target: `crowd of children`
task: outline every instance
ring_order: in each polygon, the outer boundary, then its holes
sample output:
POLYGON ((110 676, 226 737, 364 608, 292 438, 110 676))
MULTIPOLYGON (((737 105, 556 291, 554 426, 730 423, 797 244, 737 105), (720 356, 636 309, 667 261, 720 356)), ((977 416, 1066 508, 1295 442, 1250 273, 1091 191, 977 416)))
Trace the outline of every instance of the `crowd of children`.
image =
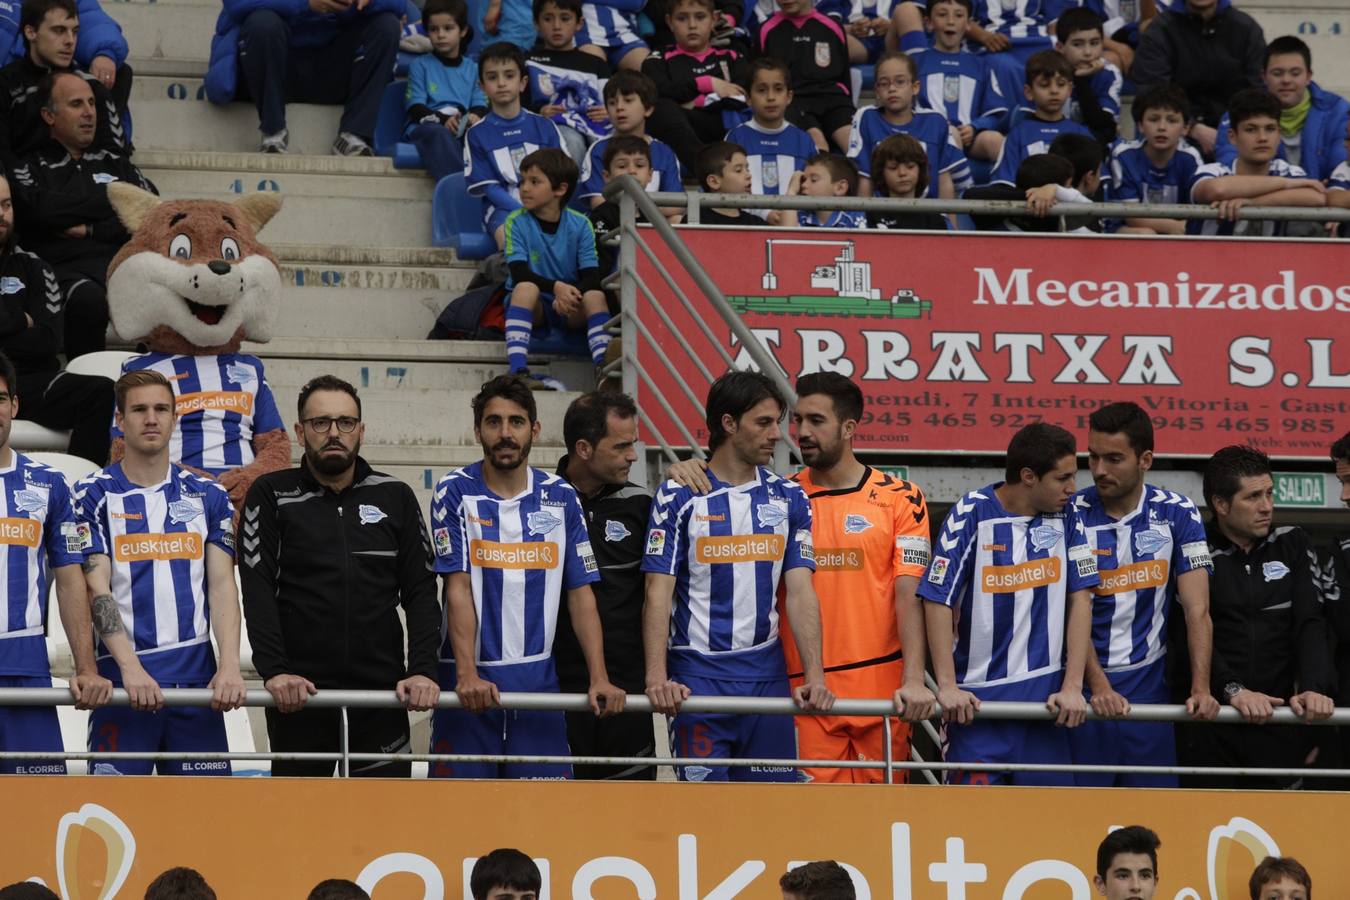
MULTIPOLYGON (((877 0, 596 0, 533 0, 534 41, 508 37, 502 21, 520 19, 519 0, 490 0, 477 38, 465 0, 426 0, 422 23, 433 50, 413 63, 407 85, 407 131, 434 179, 463 170, 469 193, 482 198, 485 226, 513 269, 507 324, 513 371, 523 369, 530 324, 588 325, 591 351, 600 364, 606 338, 593 326, 608 309, 599 283, 614 263, 594 237, 617 228, 617 208, 601 195, 606 181, 630 174, 650 191, 769 195, 1025 199, 1028 215, 1010 220, 976 217, 976 226, 1051 231, 1060 223, 1036 218, 1056 202, 1201 203, 1217 207, 1223 219, 1191 222, 1149 217, 1073 222, 1070 229, 1146 234, 1292 234, 1279 222, 1239 219, 1244 205, 1350 206, 1347 130, 1350 104, 1313 83, 1310 50, 1296 37, 1277 38, 1265 50, 1266 89, 1236 92, 1209 161, 1187 136, 1195 126, 1186 92, 1173 85, 1155 85, 1133 98, 1134 139, 1120 137, 1121 98, 1140 16, 1094 0, 877 0), (860 63, 872 65, 872 102, 855 107, 860 63)), ((782 211, 703 208, 698 224, 907 229, 952 228, 947 216, 914 212, 782 211)), ((662 210, 676 224, 684 208, 662 210)))

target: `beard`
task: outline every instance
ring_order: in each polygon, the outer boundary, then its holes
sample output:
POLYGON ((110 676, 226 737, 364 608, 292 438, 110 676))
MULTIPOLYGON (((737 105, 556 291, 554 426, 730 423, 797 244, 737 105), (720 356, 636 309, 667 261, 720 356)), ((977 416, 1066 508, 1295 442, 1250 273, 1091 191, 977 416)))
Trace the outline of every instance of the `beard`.
POLYGON ((498 471, 513 471, 526 463, 532 448, 532 438, 519 445, 514 440, 504 439, 492 445, 483 442, 482 446, 485 462, 498 471), (503 459, 499 455, 509 451, 517 451, 513 455, 503 459))
POLYGON ((329 441, 317 447, 306 446, 304 455, 307 463, 311 470, 326 476, 336 476, 346 471, 352 466, 361 446, 359 440, 350 451, 346 450, 345 446, 329 441), (341 455, 324 455, 323 451, 331 447, 335 447, 343 450, 341 455))

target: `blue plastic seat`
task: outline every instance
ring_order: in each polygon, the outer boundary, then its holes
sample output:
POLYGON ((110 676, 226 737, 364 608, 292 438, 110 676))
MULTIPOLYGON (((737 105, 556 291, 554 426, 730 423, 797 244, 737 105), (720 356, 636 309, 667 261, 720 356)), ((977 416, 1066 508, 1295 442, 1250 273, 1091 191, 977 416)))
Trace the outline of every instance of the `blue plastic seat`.
POLYGON ((485 258, 496 250, 495 240, 484 231, 482 199, 469 195, 463 172, 445 176, 437 185, 433 197, 433 245, 440 247, 452 247, 460 258, 474 260, 485 258))
POLYGON ((414 144, 402 140, 405 123, 404 100, 406 81, 396 79, 387 86, 381 98, 374 135, 374 149, 377 155, 390 157, 396 169, 423 168, 423 163, 414 144))

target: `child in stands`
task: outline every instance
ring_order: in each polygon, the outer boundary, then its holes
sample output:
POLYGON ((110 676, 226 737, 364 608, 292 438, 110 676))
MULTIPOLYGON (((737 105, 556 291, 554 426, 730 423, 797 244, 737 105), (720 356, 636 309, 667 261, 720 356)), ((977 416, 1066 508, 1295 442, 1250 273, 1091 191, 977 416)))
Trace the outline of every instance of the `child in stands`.
POLYGON ((753 118, 728 131, 725 140, 745 148, 751 179, 751 194, 776 195, 785 192, 794 174, 802 169, 806 160, 817 152, 814 141, 804 130, 786 121, 786 112, 793 98, 787 65, 780 60, 762 56, 752 61, 749 68, 749 104, 753 118))
POLYGON ((787 111, 788 120, 809 133, 820 151, 827 151, 831 144, 841 150, 847 149, 854 110, 851 92, 851 74, 845 35, 841 25, 813 8, 811 0, 777 0, 779 10, 761 26, 758 38, 762 55, 784 60, 789 67, 794 98, 787 111))
MULTIPOLYGON (((836 154, 820 153, 810 158, 799 177, 795 178, 788 194, 809 197, 843 197, 856 195, 860 178, 856 168, 850 160, 836 154)), ((863 228, 867 225, 865 216, 860 212, 840 210, 799 210, 796 216, 796 224, 801 227, 863 228)), ((785 224, 791 221, 791 211, 784 211, 770 220, 777 224, 785 224)))
POLYGON ((900 36, 900 46, 915 63, 919 87, 917 107, 944 112, 967 156, 991 162, 997 158, 1004 137, 999 129, 1008 115, 1010 102, 999 93, 997 81, 990 76, 984 57, 965 49, 965 37, 972 15, 971 0, 930 0, 924 13, 924 22, 932 37, 931 48, 922 28, 900 36))
POLYGON ((529 53, 527 61, 529 88, 527 108, 553 121, 558 128, 566 151, 574 160, 583 161, 590 143, 610 134, 612 129, 603 98, 603 87, 611 72, 606 61, 576 48, 575 38, 581 21, 581 0, 533 0, 533 15, 539 40, 529 53))
POLYGON ((523 158, 541 148, 561 148, 561 138, 555 125, 543 117, 522 109, 521 103, 526 65, 524 54, 513 44, 499 42, 484 49, 479 60, 479 80, 490 103, 490 113, 468 130, 466 138, 468 166, 466 180, 469 193, 483 198, 485 227, 501 249, 505 246, 504 226, 507 216, 520 206, 518 165, 523 158))
MULTIPOLYGON (((677 159, 669 146, 647 135, 646 127, 657 101, 656 87, 650 79, 638 72, 619 70, 607 81, 603 90, 605 104, 613 129, 613 136, 630 135, 641 137, 650 144, 652 176, 648 187, 648 191, 679 192, 683 190, 677 159)), ((581 170, 581 185, 578 193, 580 206, 597 207, 603 200, 602 192, 605 181, 603 174, 603 158, 608 138, 602 138, 591 146, 581 170)))
POLYGON ((722 139, 728 128, 742 121, 746 107, 747 63, 734 50, 714 48, 711 43, 715 11, 713 0, 672 0, 666 21, 675 37, 675 46, 650 54, 641 70, 656 84, 658 99, 649 126, 653 135, 671 146, 687 172, 695 169, 699 152, 707 144, 722 139))
MULTIPOLYGON (((906 134, 895 134, 881 141, 872 152, 871 171, 876 174, 875 192, 878 197, 913 199, 925 196, 929 178, 928 157, 923 145, 913 136, 906 134)), ((868 228, 891 230, 947 230, 948 219, 937 212, 887 211, 883 212, 867 212, 866 217, 868 228)))
MULTIPOLYGON (((624 175, 631 175, 645 190, 653 176, 651 161, 651 146, 643 137, 635 135, 618 135, 606 142, 602 164, 605 183, 624 175)), ((618 231, 621 223, 620 203, 616 200, 605 200, 590 210, 589 217, 595 233, 600 270, 603 276, 613 272, 617 263, 617 247, 609 245, 605 238, 618 231)), ((645 221, 639 209, 637 216, 638 222, 645 221)))
MULTIPOLYGON (((1189 184, 1197 169, 1204 164, 1199 152, 1183 139, 1183 135, 1190 121, 1189 103, 1184 91, 1177 86, 1159 85, 1137 96, 1131 108, 1139 136, 1136 140, 1118 143, 1112 152, 1111 167, 1112 180, 1110 196, 1118 202, 1150 204, 1182 204, 1190 202, 1189 184)), ((1116 231, 1128 234, 1185 234, 1185 220, 1128 217, 1116 231)))
POLYGON ((1123 80, 1122 72, 1103 57, 1104 34, 1101 18, 1090 10, 1080 7, 1067 10, 1056 20, 1057 50, 1068 60, 1074 71, 1074 87, 1067 114, 1069 118, 1086 126, 1103 146, 1109 146, 1116 138, 1121 107, 1120 96, 1123 80))
POLYGON ((1071 132, 1092 136, 1087 127, 1066 118, 1065 109, 1072 90, 1074 73, 1072 66, 1064 56, 1052 50, 1036 53, 1027 61, 1024 94, 1034 107, 1034 112, 1023 117, 1010 129, 991 177, 991 184, 1014 184, 1019 166, 1029 156, 1047 152, 1051 142, 1062 133, 1071 132))
POLYGON ((1327 204, 1327 187, 1315 179, 1307 178, 1303 169, 1277 157, 1280 140, 1280 101, 1272 95, 1258 89, 1246 89, 1235 94, 1230 102, 1228 138, 1237 154, 1232 167, 1218 162, 1198 167, 1190 186, 1192 202, 1207 204, 1221 212, 1219 220, 1190 220, 1187 234, 1271 237, 1285 235, 1288 223, 1272 220, 1239 220, 1236 215, 1243 206, 1296 206, 1321 207, 1327 204))
POLYGON ((650 52, 649 47, 638 32, 638 16, 643 10, 643 0, 593 0, 582 5, 582 17, 578 43, 582 50, 603 60, 613 69, 639 70, 650 52))
POLYGON ((1048 150, 1050 154, 1062 157, 1070 162, 1073 167, 1073 174, 1070 186, 1089 199, 1096 199, 1101 187, 1101 169, 1104 157, 1101 145, 1089 136, 1073 133, 1067 133, 1059 136, 1052 141, 1048 150))
POLYGON ((473 36, 468 23, 468 10, 464 0, 428 0, 423 11, 423 23, 433 51, 415 58, 409 68, 405 98, 408 139, 416 146, 428 173, 435 181, 463 169, 464 157, 461 135, 487 113, 487 101, 479 84, 476 66, 461 53, 473 36))
MULTIPOLYGON (((750 194, 752 180, 744 148, 728 141, 719 141, 709 145, 702 150, 698 158, 697 173, 702 191, 710 193, 733 194, 750 194)), ((701 225, 725 225, 764 226, 764 219, 743 208, 714 208, 703 206, 699 209, 701 225)))
POLYGON ((928 197, 950 199, 970 184, 969 167, 944 114, 928 110, 916 110, 913 105, 919 89, 914 62, 902 51, 889 51, 882 56, 875 69, 876 106, 859 109, 854 118, 847 156, 859 167, 861 196, 871 196, 871 162, 873 150, 886 137, 899 133, 910 134, 922 143, 930 161, 930 171, 937 173, 928 190, 928 197))
POLYGON ((527 376, 536 389, 563 390, 555 378, 530 374, 527 367, 528 346, 535 324, 546 324, 555 329, 586 328, 588 346, 597 368, 602 362, 611 337, 603 329, 610 316, 607 301, 601 289, 599 264, 593 227, 584 215, 565 206, 579 175, 575 163, 558 148, 547 148, 530 153, 520 162, 520 207, 507 216, 504 227, 506 260, 509 269, 505 335, 510 373, 527 376))

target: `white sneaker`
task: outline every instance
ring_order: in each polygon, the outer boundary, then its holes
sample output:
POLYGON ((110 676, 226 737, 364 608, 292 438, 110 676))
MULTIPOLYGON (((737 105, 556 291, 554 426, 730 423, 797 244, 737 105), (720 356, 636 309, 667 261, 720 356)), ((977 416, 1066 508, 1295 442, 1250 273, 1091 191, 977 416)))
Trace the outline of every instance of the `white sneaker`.
POLYGON ((374 157, 374 152, 370 145, 359 136, 347 132, 343 132, 338 135, 331 150, 335 155, 351 157, 374 157))
POLYGON ((268 135, 264 135, 261 141, 261 152, 275 154, 283 154, 288 152, 288 129, 284 129, 274 134, 268 135))

